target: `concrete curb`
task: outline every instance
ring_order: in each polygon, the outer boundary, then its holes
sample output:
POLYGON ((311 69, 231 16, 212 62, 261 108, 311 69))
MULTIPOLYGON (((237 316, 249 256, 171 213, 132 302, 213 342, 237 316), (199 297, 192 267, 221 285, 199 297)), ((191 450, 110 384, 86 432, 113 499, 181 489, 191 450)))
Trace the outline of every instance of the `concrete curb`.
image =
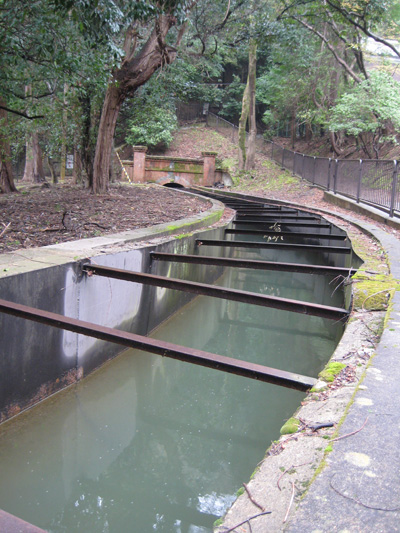
POLYGON ((351 199, 338 194, 335 194, 329 191, 324 191, 324 199, 329 202, 357 213, 367 216, 376 221, 397 229, 400 229, 400 221, 386 214, 382 211, 366 204, 358 203, 351 199))

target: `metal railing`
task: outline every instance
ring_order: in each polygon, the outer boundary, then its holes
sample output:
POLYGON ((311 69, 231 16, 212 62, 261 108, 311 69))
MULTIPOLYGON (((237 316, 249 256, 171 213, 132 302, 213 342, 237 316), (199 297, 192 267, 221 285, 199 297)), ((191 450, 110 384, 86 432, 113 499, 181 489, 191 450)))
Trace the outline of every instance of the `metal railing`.
MULTIPOLYGON (((328 191, 354 199, 358 203, 362 202, 377 208, 387 213, 391 217, 400 217, 400 205, 399 160, 343 160, 310 156, 290 150, 279 145, 272 141, 267 141, 261 138, 257 138, 257 149, 284 168, 305 180, 328 191)), ((238 127, 213 113, 208 113, 206 123, 234 142, 238 140, 238 127)))

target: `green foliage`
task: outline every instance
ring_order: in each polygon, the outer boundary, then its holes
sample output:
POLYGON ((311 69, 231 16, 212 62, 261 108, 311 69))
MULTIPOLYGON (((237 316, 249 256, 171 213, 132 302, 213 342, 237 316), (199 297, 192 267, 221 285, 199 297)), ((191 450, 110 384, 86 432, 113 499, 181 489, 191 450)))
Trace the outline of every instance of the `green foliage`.
POLYGON ((342 96, 332 111, 332 115, 329 121, 329 130, 336 132, 342 132, 359 138, 368 157, 372 157, 372 152, 369 144, 371 145, 376 157, 379 158, 379 150, 383 142, 390 140, 395 141, 393 130, 400 131, 400 84, 385 72, 373 71, 368 79, 354 86, 342 96))
POLYGON ((217 68, 214 64, 205 57, 194 60, 189 56, 183 55, 165 69, 161 76, 151 80, 152 91, 160 91, 163 95, 175 100, 186 102, 192 101, 209 102, 215 102, 218 98, 218 92, 216 86, 208 80, 213 76, 219 76, 221 65, 217 68))
POLYGON ((231 122, 237 122, 241 113, 242 100, 245 84, 241 82, 239 77, 234 74, 232 83, 223 91, 222 100, 222 106, 221 110, 219 114, 227 118, 231 122))
POLYGON ((364 132, 369 132, 374 133, 379 129, 391 122, 396 129, 400 129, 400 83, 394 81, 392 77, 385 73, 378 71, 373 71, 368 80, 356 85, 342 96, 332 111, 332 115, 329 124, 330 130, 335 132, 342 131, 350 135, 356 136, 364 132))
POLYGON ((266 136, 269 137, 274 134, 279 123, 286 122, 296 117, 297 123, 324 124, 331 103, 330 96, 337 87, 337 83, 343 81, 332 77, 332 57, 325 49, 321 50, 319 41, 304 29, 287 21, 282 23, 280 31, 276 30, 273 41, 270 45, 269 65, 257 80, 257 100, 266 106, 262 119, 266 127, 266 136))
POLYGON ((131 118, 128 121, 128 134, 126 138, 127 143, 133 145, 143 145, 149 148, 166 149, 172 140, 173 133, 177 128, 177 118, 175 113, 170 106, 161 107, 154 104, 154 100, 151 99, 147 100, 139 97, 132 100, 131 118))

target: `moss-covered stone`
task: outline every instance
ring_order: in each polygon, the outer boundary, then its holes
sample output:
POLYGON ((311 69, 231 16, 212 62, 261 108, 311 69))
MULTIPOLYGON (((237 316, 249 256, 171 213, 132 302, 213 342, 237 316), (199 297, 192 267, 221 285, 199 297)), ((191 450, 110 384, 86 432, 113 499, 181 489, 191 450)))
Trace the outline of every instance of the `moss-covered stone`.
POLYGON ((399 289, 400 286, 398 281, 390 275, 380 274, 369 274, 364 271, 359 271, 352 277, 353 285, 353 308, 357 310, 377 311, 386 310, 389 302, 395 291, 399 289))
POLYGON ((280 434, 283 435, 295 433, 297 432, 299 428, 300 422, 297 418, 292 417, 284 424, 280 430, 280 434))
POLYGON ((324 381, 330 383, 328 382, 333 382, 335 378, 335 376, 339 374, 343 368, 345 368, 346 364, 338 362, 330 362, 324 369, 324 370, 320 372, 319 377, 324 381))

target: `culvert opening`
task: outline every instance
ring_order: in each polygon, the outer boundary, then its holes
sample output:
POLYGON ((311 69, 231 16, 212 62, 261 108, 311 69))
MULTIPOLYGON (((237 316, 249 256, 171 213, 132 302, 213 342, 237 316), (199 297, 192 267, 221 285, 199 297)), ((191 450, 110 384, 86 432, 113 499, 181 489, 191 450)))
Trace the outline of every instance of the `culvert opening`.
POLYGON ((162 186, 170 188, 181 189, 185 188, 182 184, 174 182, 169 182, 165 184, 162 186))

